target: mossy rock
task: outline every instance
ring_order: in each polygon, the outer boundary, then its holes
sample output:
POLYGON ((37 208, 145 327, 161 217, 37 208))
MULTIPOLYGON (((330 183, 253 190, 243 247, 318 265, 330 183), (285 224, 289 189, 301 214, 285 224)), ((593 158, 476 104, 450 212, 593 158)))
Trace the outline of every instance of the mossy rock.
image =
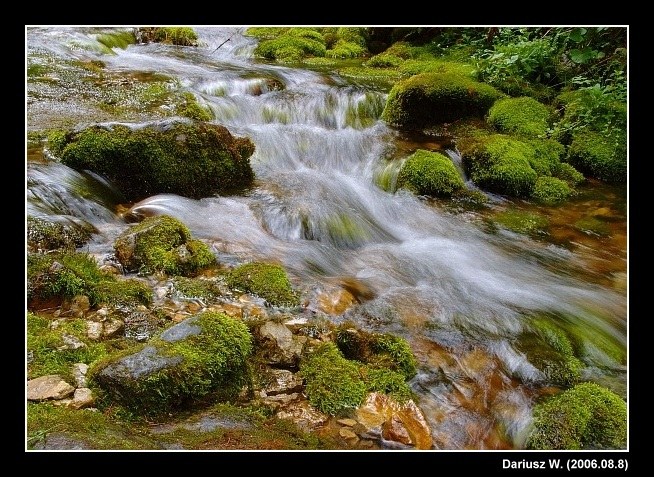
POLYGON ((536 171, 539 176, 549 176, 553 175, 560 170, 562 163, 560 162, 566 153, 565 146, 553 139, 525 139, 524 142, 533 148, 533 155, 529 154, 528 158, 530 166, 536 171))
POLYGON ((224 314, 213 312, 205 312, 180 322, 149 341, 146 346, 125 353, 121 356, 112 356, 95 364, 89 371, 90 383, 100 388, 108 398, 139 414, 154 415, 169 411, 189 401, 198 400, 214 392, 223 399, 234 398, 247 381, 247 359, 252 351, 252 338, 246 325, 224 314))
POLYGON ((171 44, 181 46, 198 46, 199 44, 197 34, 193 28, 189 27, 140 27, 137 32, 137 36, 140 42, 157 42, 171 44))
POLYGON ((197 199, 234 190, 249 185, 255 176, 248 161, 254 150, 254 145, 249 139, 235 137, 223 126, 194 121, 172 120, 132 127, 122 124, 91 126, 81 130, 68 132, 63 141, 59 132, 54 138, 52 151, 61 158, 62 163, 77 170, 89 170, 105 177, 115 184, 128 199, 136 201, 158 193, 173 193, 197 199))
POLYGON ((507 98, 498 100, 490 109, 488 115, 488 122, 500 132, 528 137, 538 137, 546 134, 550 124, 551 112, 548 107, 532 98, 528 97, 520 97, 518 98, 507 98))
POLYGON ((537 201, 546 205, 555 205, 565 201, 572 195, 573 191, 565 181, 553 177, 541 176, 536 181, 532 193, 532 197, 537 201))
POLYGON ((534 148, 529 144, 520 140, 504 135, 495 134, 473 138, 461 147, 463 164, 468 174, 475 184, 482 188, 494 192, 519 197, 529 197, 534 187, 538 174, 531 166, 531 162, 535 160, 534 148))
POLYGON ((120 234, 114 245, 116 256, 122 265, 129 270, 137 270, 144 275, 159 271, 172 275, 187 275, 195 273, 216 263, 215 257, 207 245, 200 241, 192 239, 190 231, 183 223, 169 216, 164 215, 147 218, 138 224, 127 229, 120 234))
POLYGON ((60 320, 57 328, 51 328, 52 320, 31 312, 27 312, 27 350, 29 357, 27 365, 28 378, 32 379, 37 377, 54 374, 59 375, 67 382, 74 382, 72 371, 73 364, 82 363, 89 365, 108 355, 105 344, 91 341, 87 336, 86 321, 81 319, 74 319, 60 320), (74 347, 66 346, 65 337, 72 337, 84 346, 74 347))
POLYGON ((143 283, 134 279, 119 279, 112 275, 102 272, 94 258, 84 253, 78 252, 57 252, 45 254, 28 254, 27 261, 27 300, 29 309, 38 308, 40 304, 53 300, 57 302, 80 295, 87 296, 92 307, 100 304, 123 305, 150 304, 152 300, 152 291, 143 283))
POLYGON ((266 300, 272 305, 283 306, 297 306, 300 302, 297 294, 292 287, 285 270, 281 265, 269 263, 255 262, 251 262, 235 267, 226 277, 227 284, 232 288, 236 288, 257 295, 266 300))
POLYGON ((90 232, 88 229, 71 222, 64 223, 54 222, 37 217, 31 216, 27 216, 27 248, 34 251, 73 250, 80 247, 90 239, 90 232))
POLYGON ((365 48, 354 42, 348 41, 339 40, 332 49, 326 50, 325 55, 327 58, 344 59, 355 58, 363 56, 367 51, 365 48))
POLYGON ((534 409, 534 418, 533 427, 526 443, 527 449, 549 450, 625 449, 627 442, 627 407, 624 400, 608 389, 594 383, 589 382, 578 385, 537 405, 534 409))
POLYGON ((497 214, 494 219, 497 223, 514 232, 529 235, 541 235, 546 233, 546 229, 550 226, 547 218, 537 213, 525 211, 521 211, 516 209, 508 209, 497 214))
POLYGON ((390 91, 382 117, 386 122, 395 127, 409 129, 416 129, 473 116, 483 117, 495 101, 504 95, 489 85, 477 82, 465 76, 451 73, 424 73, 396 83, 390 91))
POLYGON ((419 149, 402 164, 397 180, 397 186, 406 188, 418 194, 439 197, 448 197, 464 187, 464 182, 455 166, 449 158, 440 153, 419 149))
POLYGON ((273 38, 262 40, 257 46, 254 53, 264 58, 271 59, 283 62, 300 62, 303 58, 312 56, 319 57, 324 57, 326 52, 326 47, 324 38, 316 29, 304 28, 288 28, 279 31, 279 34, 273 38))
POLYGON ((118 32, 106 33, 101 33, 96 36, 97 41, 106 47, 110 49, 115 48, 126 49, 130 44, 134 44, 136 41, 135 34, 131 31, 116 31, 118 32))
POLYGON ((565 181, 572 187, 580 184, 585 181, 584 175, 578 171, 570 164, 565 162, 560 163, 555 165, 551 170, 553 176, 565 181))
POLYGON ((585 131, 575 135, 569 148, 567 161, 581 171, 606 182, 627 182, 627 163, 626 144, 621 141, 617 143, 612 139, 600 133, 591 131, 585 131))

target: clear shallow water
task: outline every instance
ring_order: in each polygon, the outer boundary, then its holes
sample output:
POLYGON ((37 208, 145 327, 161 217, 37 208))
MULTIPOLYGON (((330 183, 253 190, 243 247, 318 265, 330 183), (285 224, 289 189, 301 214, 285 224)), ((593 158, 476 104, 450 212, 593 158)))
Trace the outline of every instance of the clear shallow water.
MULTIPOLYGON (((385 93, 347 84, 339 75, 255 62, 251 54, 257 42, 241 35, 233 28, 197 28, 203 47, 183 48, 157 44, 133 45, 113 56, 93 52, 95 29, 32 29, 27 36, 28 52, 47 52, 53 60, 101 58, 109 71, 165 74, 175 78, 215 112, 215 122, 225 125, 233 134, 251 137, 257 148, 250 161, 257 177, 254 187, 243 196, 189 199, 173 195, 155 195, 133 205, 132 212, 143 214, 169 214, 182 220, 197 236, 210 242, 221 260, 272 259, 283 262, 298 288, 319 289, 354 282, 368 290, 367 299, 334 321, 349 319, 366 328, 397 333, 409 340, 420 362, 420 373, 411 382, 434 433, 436 448, 454 449, 513 448, 522 446, 535 398, 547 391, 541 374, 516 347, 516 338, 530 326, 529 314, 548 311, 573 322, 565 325, 594 331, 584 343, 585 375, 625 394, 627 370, 592 342, 598 337, 626 349, 627 290, 591 276, 626 272, 626 250, 618 251, 615 265, 604 269, 591 264, 606 261, 603 251, 594 249, 601 241, 568 247, 507 232, 491 233, 467 214, 453 214, 438 205, 403 192, 389 193, 376 186, 375 177, 398 150, 425 146, 409 144, 377 118, 385 93), (232 39, 215 50, 230 34, 232 39)), ((27 164, 27 214, 56 215, 92 224, 99 231, 88 248, 97 253, 110 252, 113 239, 129 224, 115 211, 121 194, 100 178, 76 172, 60 164, 33 162, 27 164)), ((624 220, 614 227, 625 232, 624 220)), ((566 238, 572 243, 584 235, 566 238)), ((456 152, 447 152, 456 161, 456 152)))

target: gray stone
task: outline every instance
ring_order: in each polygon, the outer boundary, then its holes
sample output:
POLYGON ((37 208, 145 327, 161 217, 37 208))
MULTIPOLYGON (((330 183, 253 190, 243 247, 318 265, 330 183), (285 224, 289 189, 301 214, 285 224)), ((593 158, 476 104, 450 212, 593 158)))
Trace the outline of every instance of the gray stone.
POLYGON ((190 336, 200 334, 202 331, 201 327, 194 324, 198 319, 198 317, 191 317, 165 330, 160 336, 161 339, 168 342, 174 342, 185 339, 190 336))
POLYGON ((297 365, 306 341, 306 337, 302 336, 300 337, 294 336, 289 328, 283 324, 277 323, 272 321, 268 321, 259 328, 259 335, 262 341, 269 343, 271 345, 264 348, 265 352, 264 355, 270 364, 277 364, 293 366, 297 365))
POLYGON ((303 379, 298 375, 287 370, 279 369, 272 369, 266 374, 270 381, 261 389, 263 390, 267 396, 272 396, 280 394, 287 394, 302 391, 303 387, 303 379))
POLYGON ((159 355, 156 349, 152 346, 147 346, 140 351, 134 354, 126 356, 108 365, 98 373, 98 377, 109 381, 122 380, 133 380, 150 375, 166 367, 173 366, 181 362, 183 357, 179 356, 166 357, 159 355))
POLYGON ((117 335, 124 329, 125 325, 123 321, 115 318, 111 318, 103 323, 103 336, 106 338, 111 338, 117 335))
POLYGON ((95 400, 91 390, 88 388, 77 388, 74 393, 72 400, 68 405, 70 407, 74 409, 81 409, 87 407, 91 407, 94 403, 95 400))
POLYGON ((97 341, 101 339, 103 331, 103 324, 100 322, 87 321, 86 325, 87 333, 87 337, 92 340, 97 341))
POLYGON ((32 449, 39 450, 86 450, 93 449, 87 443, 78 439, 59 433, 49 433, 45 438, 32 444, 32 449))
POLYGON ((73 335, 67 334, 62 334, 62 340, 65 344, 57 349, 61 350, 68 349, 74 350, 86 347, 86 344, 73 335))
POLYGON ((83 363, 76 363, 72 365, 72 374, 75 381, 76 387, 80 388, 84 388, 87 386, 87 382, 86 375, 88 371, 88 365, 83 363))
POLYGON ((73 393, 75 389, 74 387, 67 383, 58 375, 47 375, 27 381, 27 400, 34 401, 39 401, 51 399, 59 400, 65 398, 73 393))

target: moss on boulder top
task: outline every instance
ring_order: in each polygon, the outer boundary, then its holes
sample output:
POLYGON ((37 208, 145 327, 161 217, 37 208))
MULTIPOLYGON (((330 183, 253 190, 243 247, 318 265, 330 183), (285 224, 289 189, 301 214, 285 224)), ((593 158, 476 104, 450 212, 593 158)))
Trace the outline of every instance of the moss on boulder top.
POLYGON ((192 239, 190 230, 181 222, 169 216, 164 215, 147 218, 140 223, 125 230, 117 239, 114 245, 116 256, 123 266, 129 270, 137 270, 141 273, 149 274, 157 271, 161 271, 171 275, 185 275, 192 274, 215 263, 215 257, 207 245, 198 240, 192 239))
POLYGON ((149 341, 146 346, 98 362, 89 371, 90 382, 97 385, 111 398, 134 412, 150 415, 160 414, 193 399, 200 399, 215 390, 221 398, 233 398, 247 381, 247 359, 252 351, 252 338, 246 325, 224 314, 213 312, 205 312, 182 321, 164 331, 160 336, 149 341))
POLYGON ((404 187, 418 194, 442 197, 447 197, 464 187, 464 183, 455 166, 449 158, 440 153, 419 149, 406 160, 400 170, 397 181, 398 187, 404 187))
POLYGON ((256 262, 252 262, 235 267, 227 276, 227 283, 232 288, 237 288, 255 294, 268 301, 270 304, 280 306, 295 306, 299 304, 299 299, 297 294, 292 287, 285 270, 281 265, 268 263, 256 262))
POLYGON ((466 76, 450 73, 423 73, 411 77, 395 84, 389 94, 382 118, 391 125, 401 128, 423 128, 432 125, 456 120, 472 116, 484 116, 496 100, 501 98, 505 95, 489 85, 475 81, 466 76))
POLYGON ((59 249, 68 250, 73 250, 81 246, 90 239, 90 233, 87 229, 72 222, 55 222, 37 217, 33 216, 27 216, 27 245, 29 251, 39 252, 50 251, 59 249))
POLYGON ((626 145, 620 141, 616 143, 613 139, 598 132, 590 131, 583 131, 575 135, 568 151, 567 161, 580 170, 587 173, 596 178, 609 182, 626 182, 627 176, 627 162, 626 145))
POLYGON ((627 442, 627 406, 622 398, 608 389, 594 383, 588 382, 578 385, 537 405, 534 409, 534 424, 526 444, 527 449, 550 450, 611 449, 625 449, 627 442))
POLYGON ((188 120, 173 120, 140 125, 110 124, 90 126, 79 131, 70 131, 62 138, 59 132, 51 144, 51 150, 64 164, 77 170, 89 170, 106 177, 119 188, 129 200, 139 200, 158 193, 173 193, 193 198, 201 198, 249 185, 254 177, 248 158, 254 153, 254 145, 249 139, 235 137, 223 126, 188 120))
POLYGON ((532 98, 528 97, 521 97, 519 98, 507 98, 498 100, 490 109, 488 115, 488 122, 501 132, 530 137, 536 137, 545 135, 548 129, 551 113, 548 107, 532 98))

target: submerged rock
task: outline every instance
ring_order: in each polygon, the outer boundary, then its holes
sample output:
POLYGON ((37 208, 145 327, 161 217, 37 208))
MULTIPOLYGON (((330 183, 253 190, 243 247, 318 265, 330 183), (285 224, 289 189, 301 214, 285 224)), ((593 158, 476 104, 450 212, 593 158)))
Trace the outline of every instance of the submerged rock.
POLYGON ((235 137, 223 126, 196 121, 175 120, 134 125, 111 123, 95 125, 76 131, 70 131, 59 141, 53 151, 64 164, 77 170, 88 170, 106 177, 119 188, 128 200, 136 201, 159 193, 173 193, 193 198, 201 198, 249 185, 254 177, 249 160, 255 148, 249 139, 235 137))

